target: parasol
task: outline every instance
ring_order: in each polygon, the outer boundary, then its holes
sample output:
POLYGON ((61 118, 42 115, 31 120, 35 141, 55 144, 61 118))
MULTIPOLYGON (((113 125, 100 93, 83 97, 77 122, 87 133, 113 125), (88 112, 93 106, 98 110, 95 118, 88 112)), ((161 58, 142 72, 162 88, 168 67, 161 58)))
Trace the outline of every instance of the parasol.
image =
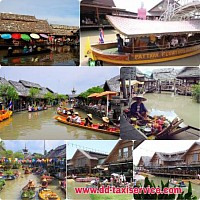
POLYGON ((11 39, 11 34, 2 34, 1 37, 3 39, 11 39))
POLYGON ((42 37, 48 39, 49 36, 45 34, 38 34, 42 37))
POLYGON ((22 33, 21 38, 26 41, 30 41, 30 39, 31 39, 29 35, 25 34, 23 34, 22 33))
POLYGON ((21 34, 19 33, 13 33, 12 36, 12 38, 18 40, 16 39, 21 39, 21 34))
POLYGON ((38 34, 32 33, 31 32, 30 37, 34 39, 39 39, 40 37, 38 34))

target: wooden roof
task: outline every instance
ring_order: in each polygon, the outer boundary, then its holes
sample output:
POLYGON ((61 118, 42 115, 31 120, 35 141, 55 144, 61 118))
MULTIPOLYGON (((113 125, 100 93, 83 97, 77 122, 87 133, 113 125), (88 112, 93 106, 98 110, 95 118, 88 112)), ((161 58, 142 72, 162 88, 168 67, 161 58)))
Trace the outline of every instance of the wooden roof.
POLYGON ((52 24, 50 25, 52 30, 52 35, 65 36, 65 35, 70 36, 77 32, 79 28, 78 26, 72 26, 62 25, 52 24))
POLYGON ((116 76, 110 79, 105 82, 104 87, 105 88, 107 84, 109 90, 112 91, 116 92, 120 92, 120 76, 118 76, 120 75, 116 76))
POLYGON ((139 161, 138 166, 140 166, 140 164, 142 161, 144 166, 149 166, 150 164, 151 157, 147 156, 141 156, 139 161))
POLYGON ((66 158, 66 144, 65 144, 58 146, 58 147, 53 150, 53 149, 49 151, 45 157, 50 158, 66 158))
POLYGON ((200 68, 198 67, 184 67, 179 73, 177 76, 177 78, 199 78, 200 80, 200 68))
POLYGON ((0 30, 1 32, 10 33, 14 32, 19 33, 51 33, 52 31, 50 26, 47 21, 48 20, 40 20, 35 18, 35 16, 23 15, 14 14, 4 13, 0 13, 0 30))
POLYGON ((111 7, 115 7, 115 4, 113 0, 82 0, 81 2, 81 6, 83 4, 96 5, 97 7, 100 6, 111 7))

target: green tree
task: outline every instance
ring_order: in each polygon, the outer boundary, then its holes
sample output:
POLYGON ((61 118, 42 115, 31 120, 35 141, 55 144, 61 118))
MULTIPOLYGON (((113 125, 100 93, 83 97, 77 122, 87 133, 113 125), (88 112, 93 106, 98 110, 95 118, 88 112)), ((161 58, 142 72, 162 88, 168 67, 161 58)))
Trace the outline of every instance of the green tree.
POLYGON ((57 98, 59 102, 63 100, 67 100, 65 99, 69 98, 65 95, 61 94, 57 94, 56 96, 56 100, 57 98))
POLYGON ((200 103, 200 83, 193 85, 192 88, 192 94, 193 98, 198 102, 196 103, 200 103))
POLYGON ((87 98, 90 94, 95 93, 100 93, 104 91, 103 88, 102 88, 98 86, 97 87, 93 87, 88 89, 88 90, 84 92, 79 95, 80 97, 87 98))
POLYGON ((14 101, 18 99, 19 97, 17 92, 15 88, 10 85, 6 84, 2 84, 1 86, 0 84, 0 97, 2 97, 4 102, 2 102, 6 104, 6 105, 8 104, 10 100, 14 101))
POLYGON ((30 98, 31 98, 32 103, 33 105, 33 100, 35 100, 37 95, 41 92, 40 91, 38 88, 30 88, 29 93, 30 98))
POLYGON ((17 151, 16 153, 15 151, 13 157, 16 158, 20 159, 24 159, 24 155, 21 151, 17 151))
POLYGON ((55 95, 53 93, 49 92, 45 94, 44 97, 47 101, 48 104, 52 105, 52 104, 55 99, 55 95))

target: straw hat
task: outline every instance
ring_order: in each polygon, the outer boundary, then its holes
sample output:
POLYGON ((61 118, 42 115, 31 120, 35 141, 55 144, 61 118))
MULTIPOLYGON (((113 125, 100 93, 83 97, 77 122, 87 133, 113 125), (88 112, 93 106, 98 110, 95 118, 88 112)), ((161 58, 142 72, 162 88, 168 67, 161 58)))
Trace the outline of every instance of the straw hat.
POLYGON ((67 111, 67 115, 71 115, 71 112, 69 111, 67 111))
POLYGON ((77 112, 75 112, 74 115, 79 115, 79 113, 77 112))
POLYGON ((107 123, 109 123, 109 118, 107 117, 102 117, 102 120, 107 123))
POLYGON ((30 178, 29 183, 33 182, 32 178, 31 180, 30 178))
POLYGON ((87 116, 88 116, 91 121, 93 117, 92 118, 92 114, 87 114, 87 116))
POLYGON ((138 96, 133 97, 133 100, 141 99, 142 101, 146 101, 147 99, 142 96, 144 95, 141 94, 136 95, 138 96))
POLYGON ((45 178, 41 180, 44 182, 47 182, 47 179, 45 178))

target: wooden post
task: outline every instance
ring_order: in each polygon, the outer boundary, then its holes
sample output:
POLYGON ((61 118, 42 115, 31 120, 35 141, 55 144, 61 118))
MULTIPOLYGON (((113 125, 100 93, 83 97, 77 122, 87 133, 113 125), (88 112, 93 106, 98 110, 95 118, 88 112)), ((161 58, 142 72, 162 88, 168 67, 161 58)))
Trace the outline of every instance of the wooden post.
POLYGON ((96 8, 96 14, 98 22, 98 24, 100 24, 99 19, 99 11, 97 6, 96 8))
POLYGON ((176 79, 174 79, 174 96, 176 93, 176 79))

